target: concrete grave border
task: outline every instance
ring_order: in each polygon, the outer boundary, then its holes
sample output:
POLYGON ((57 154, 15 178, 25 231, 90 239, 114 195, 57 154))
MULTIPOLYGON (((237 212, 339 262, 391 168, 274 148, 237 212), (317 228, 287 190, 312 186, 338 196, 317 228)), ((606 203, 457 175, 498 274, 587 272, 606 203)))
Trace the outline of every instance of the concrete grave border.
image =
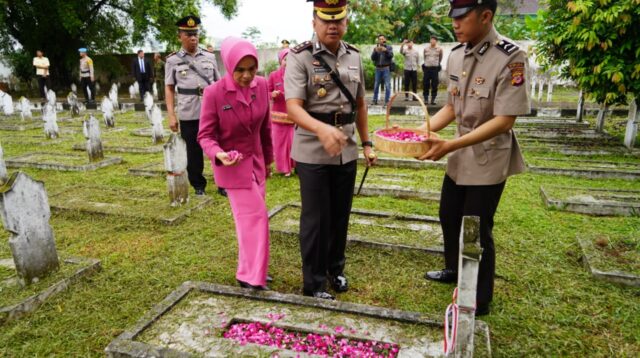
MULTIPOLYGON (((148 127, 140 128, 130 131, 131 136, 141 137, 152 138, 152 127, 148 127)), ((172 132, 164 128, 163 133, 164 137, 168 138, 171 134, 172 132)))
MULTIPOLYGON (((324 300, 292 294, 286 294, 273 291, 257 291, 210 283, 193 281, 186 281, 157 304, 132 326, 128 328, 110 343, 105 349, 106 356, 114 358, 129 357, 191 357, 192 355, 169 348, 161 347, 137 341, 136 338, 149 328, 165 314, 169 312, 192 292, 203 293, 263 301, 269 303, 286 304, 342 313, 360 315, 379 319, 395 321, 406 323, 440 327, 444 326, 443 322, 420 313, 366 305, 341 301, 324 300)), ((491 354, 490 334, 489 327, 485 322, 476 321, 475 329, 479 336, 486 340, 487 351, 491 354)))
POLYGON ((128 169, 128 172, 130 175, 146 177, 163 177, 167 174, 166 170, 163 171, 148 169, 159 165, 163 163, 157 162, 151 162, 153 163, 148 163, 140 166, 128 169))
MULTIPOLYGON (((439 201, 441 193, 436 191, 415 190, 409 189, 390 187, 379 185, 369 185, 365 182, 360 192, 359 196, 371 197, 382 196, 386 196, 403 199, 407 199, 431 201, 439 201)), ((359 183, 356 183, 356 187, 354 189, 354 194, 357 193, 359 183)))
POLYGON ((591 263, 591 259, 590 248, 595 250, 592 243, 585 239, 578 236, 577 239, 582 255, 582 260, 585 268, 594 278, 605 281, 635 287, 640 287, 640 276, 618 271, 603 271, 595 267, 591 263))
MULTIPOLYGON (((554 208, 558 210, 598 216, 640 216, 640 200, 636 203, 631 203, 620 201, 611 200, 604 202, 595 202, 593 203, 570 200, 565 200, 555 199, 549 195, 543 186, 540 186, 540 194, 543 201, 547 208, 554 208)), ((636 193, 640 199, 640 190, 627 190, 613 189, 591 188, 580 188, 583 189, 602 192, 636 193)), ((576 188, 561 186, 552 186, 547 188, 561 189, 565 188, 571 190, 576 188)))
POLYGON ((21 168, 25 167, 48 170, 69 171, 93 171, 108 166, 122 163, 122 158, 118 157, 106 157, 102 160, 97 162, 89 163, 87 157, 68 153, 31 152, 14 157, 5 160, 7 166, 13 168, 21 168), (83 158, 88 163, 79 165, 55 164, 46 164, 33 161, 21 161, 20 158, 27 158, 34 155, 44 155, 42 154, 66 157, 83 158))
POLYGON ((40 121, 32 123, 29 122, 31 121, 25 121, 25 123, 21 124, 17 124, 13 123, 11 124, 7 123, 3 123, 2 119, 1 121, 0 119, 0 131, 25 131, 37 129, 42 129, 44 125, 44 122, 40 121))
MULTIPOLYGON (((633 180, 640 179, 640 165, 638 170, 607 170, 603 168, 587 168, 583 169, 579 168, 559 168, 544 166, 527 164, 529 171, 533 173, 546 174, 554 175, 555 174, 594 179, 618 179, 633 180)), ((608 162, 589 160, 577 160, 573 159, 571 163, 596 163, 619 164, 614 162, 608 162)), ((538 158, 542 160, 559 161, 563 161, 563 160, 552 158, 538 158)))
MULTIPOLYGON (((86 208, 76 208, 64 206, 64 203, 50 203, 51 209, 57 211, 78 211, 86 213, 107 216, 117 216, 129 218, 137 218, 143 220, 148 220, 162 223, 170 226, 178 224, 186 220, 187 217, 193 212, 201 209, 215 200, 208 196, 200 198, 191 198, 191 202, 195 203, 193 207, 189 208, 179 207, 174 209, 180 212, 168 217, 153 217, 137 215, 128 215, 121 213, 114 214, 96 209, 86 208)), ((93 188, 97 190, 108 188, 103 186, 79 185, 68 187, 49 196, 50 199, 54 198, 74 189, 82 187, 87 188, 93 188)), ((167 200, 167 206, 169 206, 169 202, 167 200)))
MULTIPOLYGON (((105 141, 103 144, 103 151, 110 152, 124 153, 139 154, 145 154, 158 153, 163 151, 162 145, 150 145, 147 147, 125 146, 115 145, 110 145, 105 141)), ((78 151, 86 151, 86 148, 84 144, 78 144, 73 144, 72 149, 78 151)))
POLYGON ((72 274, 55 283, 48 288, 38 293, 27 298, 16 304, 3 307, 0 307, 0 325, 19 319, 34 311, 40 306, 49 298, 65 290, 77 282, 81 279, 101 270, 101 261, 96 259, 86 258, 70 258, 62 260, 63 264, 76 265, 81 266, 72 274))
MULTIPOLYGON (((446 159, 435 162, 429 161, 420 161, 416 159, 410 158, 412 159, 389 157, 378 157, 376 165, 381 167, 400 168, 416 168, 420 169, 439 168, 446 168, 446 159)), ((359 155, 358 160, 360 164, 365 164, 364 157, 361 155, 359 155)))
MULTIPOLYGON (((372 248, 380 248, 398 250, 403 250, 416 251, 440 255, 444 253, 444 246, 428 247, 418 247, 400 244, 392 244, 371 240, 364 240, 361 236, 348 235, 347 240, 347 244, 354 244, 372 248)), ((420 221, 434 225, 440 225, 439 219, 431 216, 415 215, 409 214, 405 215, 388 212, 368 210, 352 208, 351 213, 366 216, 382 218, 392 218, 401 221, 420 221)), ((301 203, 290 203, 281 205, 275 207, 269 211, 268 216, 270 220, 284 210, 288 208, 301 208, 301 203)), ((295 231, 285 230, 277 230, 270 228, 270 233, 280 234, 290 236, 297 236, 299 233, 295 231)))

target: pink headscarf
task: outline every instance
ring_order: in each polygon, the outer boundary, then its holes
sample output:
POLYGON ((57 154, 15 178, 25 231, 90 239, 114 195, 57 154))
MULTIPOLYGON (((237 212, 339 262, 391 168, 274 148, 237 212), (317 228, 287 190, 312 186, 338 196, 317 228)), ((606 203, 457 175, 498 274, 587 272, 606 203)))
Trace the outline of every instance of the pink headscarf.
POLYGON ((255 79, 249 87, 241 87, 233 78, 233 73, 239 62, 247 56, 251 56, 255 58, 257 67, 258 63, 257 51, 254 45, 248 41, 240 38, 228 37, 221 43, 221 55, 226 71, 225 79, 226 83, 234 87, 238 92, 242 94, 241 99, 242 97, 247 105, 251 102, 250 97, 250 90, 255 84, 255 79))
POLYGON ((226 76, 233 78, 233 73, 239 62, 246 56, 251 56, 255 58, 257 65, 258 61, 257 51, 254 45, 248 41, 240 38, 232 37, 228 37, 221 43, 221 55, 226 71, 227 71, 226 76))
POLYGON ((288 55, 290 49, 286 48, 282 50, 281 50, 278 55, 279 63, 281 64, 283 59, 288 55))

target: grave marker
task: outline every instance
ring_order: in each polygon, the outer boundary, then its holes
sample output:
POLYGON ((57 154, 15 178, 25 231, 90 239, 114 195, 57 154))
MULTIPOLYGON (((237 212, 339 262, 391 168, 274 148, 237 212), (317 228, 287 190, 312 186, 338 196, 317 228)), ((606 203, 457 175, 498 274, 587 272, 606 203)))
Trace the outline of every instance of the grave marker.
POLYGON ((2 185, 8 181, 8 175, 5 161, 4 160, 4 153, 2 147, 0 143, 0 185, 2 185))
POLYGON ((171 206, 179 206, 189 201, 189 184, 186 170, 187 168, 187 160, 186 143, 179 134, 173 133, 168 142, 164 146, 164 153, 165 169, 167 173, 167 185, 171 206))
POLYGON ((88 120, 83 121, 83 133, 86 139, 86 149, 90 162, 95 162, 100 161, 104 159, 104 157, 101 139, 100 137, 101 135, 99 124, 96 118, 91 114, 88 120))
POLYGON ((107 128, 111 128, 115 127, 115 121, 113 113, 114 110, 114 106, 112 102, 108 97, 104 97, 101 104, 101 108, 103 115, 103 119, 107 128))
POLYGON ((638 101, 637 97, 630 102, 629 108, 629 113, 627 121, 625 133, 624 144, 628 149, 633 149, 638 136, 638 128, 640 125, 640 112, 637 107, 638 101))
POLYGON ((0 91, 0 96, 2 100, 2 106, 3 112, 5 116, 9 116, 13 115, 14 111, 14 106, 12 98, 10 95, 4 92, 0 91))
POLYGON ((162 123, 163 118, 162 117, 161 111, 158 105, 153 105, 151 112, 151 116, 150 118, 152 126, 152 138, 153 144, 159 144, 163 141, 164 137, 164 131, 162 123))
POLYGON ((50 211, 47 194, 42 182, 34 180, 24 173, 16 171, 0 189, 0 213, 5 229, 12 233, 9 242, 19 280, 22 285, 27 285, 40 279, 59 268, 59 264, 53 232, 49 223, 50 211))

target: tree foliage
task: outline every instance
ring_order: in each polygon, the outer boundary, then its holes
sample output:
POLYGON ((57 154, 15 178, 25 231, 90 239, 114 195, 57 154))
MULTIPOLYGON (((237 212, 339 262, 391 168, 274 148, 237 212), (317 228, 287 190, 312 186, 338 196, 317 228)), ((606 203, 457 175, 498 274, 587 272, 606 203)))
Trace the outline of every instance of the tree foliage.
POLYGON ((384 34, 391 42, 399 42, 405 38, 410 38, 419 43, 429 42, 430 35, 436 35, 442 41, 455 41, 452 30, 451 21, 447 16, 450 3, 446 0, 356 0, 350 2, 349 28, 345 40, 352 43, 365 44, 375 42, 377 34, 384 34))
POLYGON ((575 0, 569 1, 547 0, 545 9, 540 11, 537 20, 533 23, 537 42, 535 49, 544 66, 562 66, 562 75, 574 80, 585 93, 599 103, 608 105, 626 103, 628 94, 637 97, 640 93, 640 28, 640 0, 575 0))
POLYGON ((201 1, 207 1, 219 7, 226 17, 230 17, 237 12, 238 0, 29 0, 0 0, 0 49, 4 57, 23 79, 27 80, 35 74, 30 62, 37 49, 43 50, 51 63, 51 71, 53 83, 68 84, 72 79, 72 71, 77 70, 78 57, 77 48, 86 46, 92 54, 122 53, 130 51, 132 46, 143 44, 145 40, 151 39, 167 45, 169 49, 177 48, 175 21, 180 17, 199 12, 201 1), (24 68, 31 68, 25 73, 24 68))

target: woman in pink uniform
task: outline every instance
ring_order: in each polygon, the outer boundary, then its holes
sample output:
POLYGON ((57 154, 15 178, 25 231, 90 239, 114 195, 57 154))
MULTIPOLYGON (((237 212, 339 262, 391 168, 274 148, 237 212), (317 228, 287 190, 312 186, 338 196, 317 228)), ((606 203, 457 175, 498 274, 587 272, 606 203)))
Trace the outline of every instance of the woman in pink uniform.
POLYGON ((256 48, 248 41, 236 38, 226 38, 221 45, 221 56, 227 72, 223 79, 207 87, 204 91, 200 119, 198 141, 206 154, 211 159, 216 185, 226 188, 235 222, 239 251, 236 278, 241 287, 264 290, 269 288, 266 286, 269 257, 269 227, 267 210, 265 202, 265 182, 269 174, 268 169, 273 160, 269 103, 269 96, 266 79, 256 76, 258 65, 256 48))
POLYGON ((278 53, 280 68, 270 74, 268 81, 268 88, 273 102, 272 109, 272 133, 276 170, 286 176, 290 176, 295 164, 291 157, 291 153, 294 131, 293 123, 287 119, 287 113, 284 90, 284 76, 286 64, 286 59, 289 49, 284 49, 278 53))

